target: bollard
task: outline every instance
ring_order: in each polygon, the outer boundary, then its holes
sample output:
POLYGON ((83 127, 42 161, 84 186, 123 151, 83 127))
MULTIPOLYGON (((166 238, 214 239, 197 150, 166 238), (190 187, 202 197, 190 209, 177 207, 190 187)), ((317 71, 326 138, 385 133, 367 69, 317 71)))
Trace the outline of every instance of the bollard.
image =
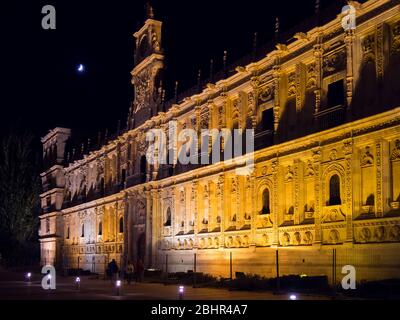
POLYGON ((179 286, 179 291, 178 289, 179 295, 179 300, 183 300, 184 294, 184 286, 179 286))
POLYGON ((80 291, 78 290, 80 290, 80 285, 81 281, 80 277, 76 277, 75 282, 76 286, 76 290, 80 291))
POLYGON ((119 296, 120 296, 121 281, 122 280, 117 280, 116 283, 116 295, 119 296))

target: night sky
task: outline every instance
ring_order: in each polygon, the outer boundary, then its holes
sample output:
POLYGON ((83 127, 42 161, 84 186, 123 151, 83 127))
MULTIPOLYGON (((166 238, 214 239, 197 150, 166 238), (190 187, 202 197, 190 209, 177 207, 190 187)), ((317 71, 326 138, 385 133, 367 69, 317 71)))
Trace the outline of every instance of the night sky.
MULTIPOLYGON (((133 67, 134 40, 133 34, 145 19, 145 0, 117 1, 79 1, 75 0, 53 1, 14 0, 7 4, 1 3, 0 12, 0 61, 1 65, 0 114, 0 133, 4 133, 9 126, 18 123, 32 131, 38 138, 45 135, 48 130, 56 126, 69 127, 84 135, 96 135, 107 128, 111 132, 116 130, 118 119, 125 126, 126 117, 133 94, 130 73, 133 67), (42 7, 47 4, 54 5, 57 13, 56 30, 45 30, 41 29, 42 7), (75 70, 80 62, 86 66, 85 73, 80 74, 75 70)), ((282 31, 288 30, 300 22, 313 17, 315 0, 289 1, 246 0, 241 2, 229 0, 152 0, 156 19, 163 21, 163 44, 167 62, 166 78, 168 95, 172 96, 172 85, 176 79, 180 82, 180 92, 195 84, 199 67, 208 76, 210 58, 215 59, 215 69, 220 69, 224 50, 228 50, 228 64, 251 52, 254 32, 258 32, 258 41, 260 45, 273 38, 275 17, 279 15, 282 31)), ((326 8, 333 3, 345 4, 342 0, 321 0, 321 7, 326 8)))

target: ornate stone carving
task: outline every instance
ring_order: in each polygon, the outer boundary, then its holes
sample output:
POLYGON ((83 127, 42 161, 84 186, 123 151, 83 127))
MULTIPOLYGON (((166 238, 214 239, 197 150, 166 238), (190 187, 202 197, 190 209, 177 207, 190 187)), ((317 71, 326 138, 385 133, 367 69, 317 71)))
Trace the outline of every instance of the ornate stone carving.
POLYGON ((307 78, 306 89, 311 89, 316 87, 317 85, 317 76, 316 63, 312 63, 307 66, 307 78))
POLYGON ((135 101, 134 110, 135 114, 137 112, 146 106, 147 100, 146 98, 150 95, 150 74, 149 69, 145 68, 136 78, 135 76, 135 84, 134 82, 135 90, 135 101))
POLYGON ((313 162, 312 164, 311 160, 308 160, 305 172, 305 176, 307 177, 311 177, 315 175, 315 171, 313 166, 313 162))
POLYGON ((342 210, 341 206, 339 205, 340 206, 335 206, 325 207, 323 211, 323 215, 322 222, 325 223, 336 222, 340 221, 344 221, 346 216, 345 217, 345 213, 342 210))
POLYGON ((311 232, 310 231, 306 231, 308 232, 305 232, 304 238, 304 242, 307 244, 312 244, 313 240, 313 236, 311 232))
POLYGON ((375 35, 373 34, 370 35, 367 35, 362 41, 363 63, 375 62, 375 35))
POLYGON ((371 236, 372 236, 371 232, 369 228, 363 227, 365 228, 361 229, 359 236, 361 241, 363 242, 367 242, 371 240, 371 236))
POLYGON ((332 161, 333 161, 337 160, 338 156, 338 151, 335 149, 331 150, 331 151, 329 155, 329 159, 332 161))
POLYGON ((396 54, 400 53, 400 20, 393 25, 392 30, 392 44, 391 48, 392 54, 396 54))
POLYGON ((256 106, 255 105, 255 101, 254 92, 249 92, 248 95, 248 106, 247 115, 250 117, 254 115, 256 106))
POLYGON ((340 233, 335 229, 334 229, 329 232, 329 243, 335 244, 340 242, 340 233))
POLYGON ((343 47, 343 49, 337 51, 333 53, 326 55, 323 60, 323 71, 325 76, 330 75, 336 72, 343 70, 346 66, 346 51, 343 47))
POLYGON ((289 182, 293 181, 294 175, 293 168, 290 166, 288 166, 287 169, 285 176, 285 182, 289 182))
POLYGON ((288 97, 290 98, 296 95, 296 74, 293 72, 288 75, 288 97))
POLYGON ((296 245, 300 245, 301 243, 301 236, 300 232, 295 232, 294 237, 294 244, 296 245))
POLYGON ((368 146, 367 146, 362 156, 361 163, 362 166, 366 166, 373 165, 374 163, 374 158, 371 152, 371 148, 368 146))
POLYGON ((392 151, 390 159, 393 161, 395 161, 400 160, 400 140, 398 139, 397 139, 394 144, 394 147, 392 151))
POLYGON ((271 84, 269 85, 268 85, 263 88, 262 89, 259 95, 259 104, 262 104, 267 102, 273 99, 273 92, 274 94, 273 85, 271 84))
POLYGON ((207 112, 205 112, 201 114, 201 116, 200 125, 201 129, 208 129, 209 127, 209 113, 207 112))
POLYGON ((262 246, 267 246, 269 243, 269 239, 267 234, 263 234, 262 236, 261 243, 262 246))
POLYGON ((343 147, 342 149, 344 154, 347 155, 351 155, 353 152, 353 142, 350 140, 343 142, 343 147))
POLYGON ((379 241, 383 241, 385 239, 386 235, 386 231, 384 226, 378 226, 377 228, 376 226, 374 233, 374 237, 379 241))
POLYGON ((281 244, 284 246, 286 246, 290 245, 290 237, 289 233, 285 232, 282 236, 281 240, 281 244))
POLYGON ((400 241, 400 226, 398 225, 396 225, 392 227, 389 232, 389 239, 392 241, 400 241))
POLYGON ((382 155, 381 151, 382 145, 380 142, 377 142, 375 146, 376 154, 376 201, 377 215, 382 217, 383 213, 383 200, 382 183, 383 185, 382 176, 382 155))

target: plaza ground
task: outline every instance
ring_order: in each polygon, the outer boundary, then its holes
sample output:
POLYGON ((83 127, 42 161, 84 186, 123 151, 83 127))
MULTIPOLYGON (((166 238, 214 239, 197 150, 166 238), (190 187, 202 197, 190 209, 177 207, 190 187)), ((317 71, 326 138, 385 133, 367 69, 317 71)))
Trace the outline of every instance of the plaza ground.
MULTIPOLYGON (((56 290, 43 290, 41 286, 42 274, 33 274, 32 281, 28 283, 24 277, 24 273, 11 272, 0 269, 0 300, 112 300, 178 300, 178 286, 143 282, 129 285, 124 281, 122 285, 119 297, 116 291, 115 284, 108 280, 96 279, 89 276, 82 276, 80 290, 77 290, 74 281, 76 277, 69 277, 57 276, 56 290)), ((190 286, 185 286, 184 300, 288 300, 291 293, 286 293, 277 295, 271 292, 230 291, 226 289, 206 288, 193 288, 190 286)), ((334 298, 324 295, 312 295, 295 293, 298 300, 330 300, 334 298)))

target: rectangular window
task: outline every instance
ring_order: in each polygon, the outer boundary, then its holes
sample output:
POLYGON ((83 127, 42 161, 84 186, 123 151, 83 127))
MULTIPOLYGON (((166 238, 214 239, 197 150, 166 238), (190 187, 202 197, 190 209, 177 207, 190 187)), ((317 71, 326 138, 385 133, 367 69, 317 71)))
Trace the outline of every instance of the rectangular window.
POLYGON ((261 130, 264 131, 273 130, 274 128, 274 117, 273 108, 271 108, 264 110, 262 113, 261 126, 261 130))
POLYGON ((330 108, 342 105, 344 105, 345 97, 344 81, 343 79, 332 83, 328 85, 327 108, 330 108))

